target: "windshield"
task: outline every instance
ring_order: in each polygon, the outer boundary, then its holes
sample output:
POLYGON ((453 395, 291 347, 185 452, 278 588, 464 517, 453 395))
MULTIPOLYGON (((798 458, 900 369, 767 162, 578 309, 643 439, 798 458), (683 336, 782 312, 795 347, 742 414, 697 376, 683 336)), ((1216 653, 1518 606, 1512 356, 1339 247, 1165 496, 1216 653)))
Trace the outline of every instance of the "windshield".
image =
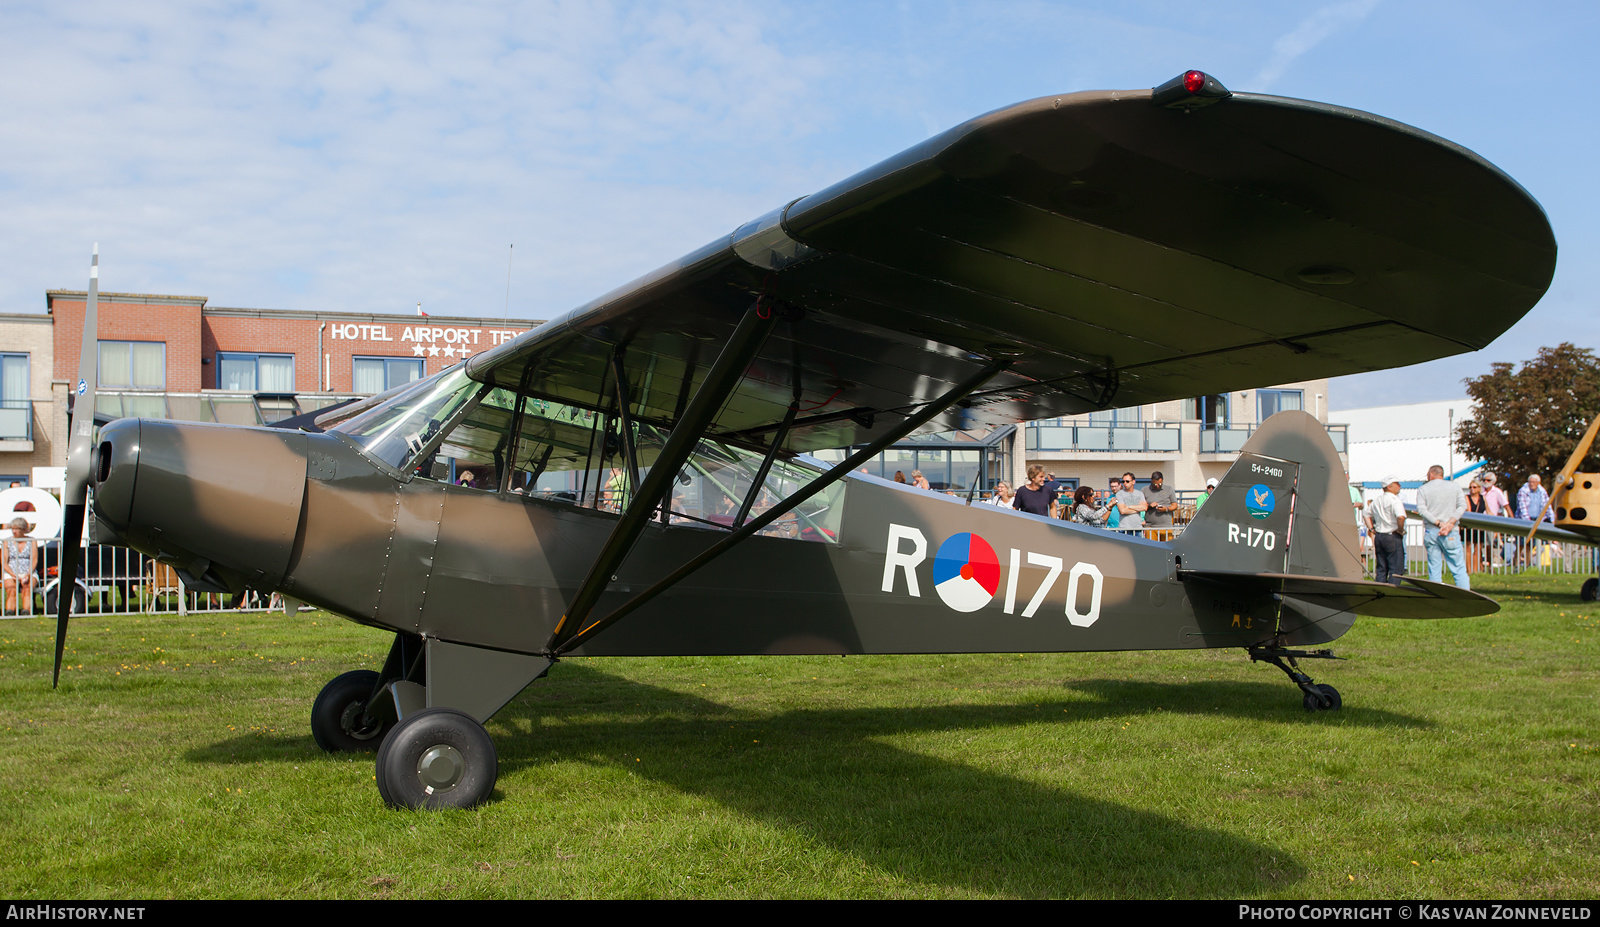
POLYGON ((416 383, 410 388, 360 414, 337 424, 331 430, 349 436, 371 456, 399 470, 406 470, 406 465, 464 405, 485 388, 482 384, 469 380, 462 364, 416 383))

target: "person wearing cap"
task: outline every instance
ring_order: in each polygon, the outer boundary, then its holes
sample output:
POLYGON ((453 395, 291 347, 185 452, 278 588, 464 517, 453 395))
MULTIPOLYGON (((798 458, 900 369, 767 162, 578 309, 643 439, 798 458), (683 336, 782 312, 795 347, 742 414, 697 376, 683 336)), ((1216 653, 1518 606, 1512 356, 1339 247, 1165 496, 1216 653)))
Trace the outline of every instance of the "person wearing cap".
POLYGON ((6 613, 22 613, 24 602, 28 613, 32 613, 32 588, 34 572, 37 560, 37 549, 32 539, 26 536, 31 527, 23 517, 16 517, 8 524, 13 536, 3 540, 3 548, 0 552, 0 571, 3 575, 3 600, 0 604, 6 613))
POLYGON ((1195 510, 1197 513, 1218 485, 1218 480, 1215 478, 1209 478, 1206 482, 1205 489, 1198 498, 1195 504, 1195 510))
POLYGON ((1388 582, 1398 585, 1399 579, 1406 574, 1406 562, 1404 537, 1405 509, 1399 498, 1400 482, 1397 476, 1384 477, 1384 491, 1367 504, 1364 515, 1369 535, 1374 538, 1375 558, 1375 579, 1379 582, 1388 582))

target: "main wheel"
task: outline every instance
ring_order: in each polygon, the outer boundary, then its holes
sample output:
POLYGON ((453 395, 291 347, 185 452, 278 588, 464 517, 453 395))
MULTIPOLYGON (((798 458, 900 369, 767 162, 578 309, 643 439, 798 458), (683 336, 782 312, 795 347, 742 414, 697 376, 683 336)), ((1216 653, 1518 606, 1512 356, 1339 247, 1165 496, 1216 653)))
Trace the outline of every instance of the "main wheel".
POLYGON ((1312 686, 1313 692, 1307 692, 1304 697, 1303 705, 1307 712, 1336 711, 1342 707, 1342 700, 1337 690, 1331 685, 1322 684, 1312 686))
MULTIPOLYGON (((45 591, 44 596, 45 611, 50 616, 58 615, 59 597, 59 584, 45 591)), ((75 584, 73 585, 72 614, 82 616, 86 610, 86 600, 84 590, 75 584)))
POLYGON ((484 728, 471 716, 453 709, 433 707, 405 718, 393 727, 379 749, 376 764, 376 778, 380 793, 389 807, 417 809, 470 808, 489 798, 498 775, 498 759, 493 743, 484 728))
POLYGON ((326 752, 369 752, 376 749, 392 725, 384 721, 362 724, 368 701, 379 680, 379 674, 369 670, 359 670, 342 674, 328 683, 319 694, 312 708, 311 726, 314 740, 326 752))
POLYGON ((1594 602, 1600 599, 1600 577, 1591 577, 1582 584, 1580 592, 1580 599, 1585 602, 1594 602))

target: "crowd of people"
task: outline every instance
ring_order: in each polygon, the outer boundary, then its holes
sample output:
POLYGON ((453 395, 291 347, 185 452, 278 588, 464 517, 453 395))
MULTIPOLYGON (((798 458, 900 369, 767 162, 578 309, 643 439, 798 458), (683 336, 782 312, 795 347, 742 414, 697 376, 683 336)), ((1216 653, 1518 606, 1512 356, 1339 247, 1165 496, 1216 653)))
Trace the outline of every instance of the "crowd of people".
MULTIPOLYGON (((1415 515, 1424 524, 1423 541, 1429 581, 1440 582, 1447 567, 1456 586, 1470 590, 1469 574, 1489 569, 1497 556, 1512 569, 1538 565, 1545 544, 1537 539, 1520 543, 1515 536, 1461 528, 1459 519, 1468 512, 1553 524, 1549 493, 1543 488, 1540 474, 1532 473, 1512 497, 1499 486, 1499 476, 1487 471, 1472 479, 1465 489, 1446 479, 1443 466, 1430 467, 1426 481, 1417 491, 1415 515)), ((1352 486, 1352 494, 1372 543, 1376 580, 1396 583, 1406 574, 1405 524, 1409 514, 1400 499, 1401 479, 1397 476, 1384 477, 1382 493, 1361 506, 1358 491, 1352 486)))
MULTIPOLYGON (((1141 489, 1134 473, 1126 473, 1102 494, 1085 485, 1070 491, 1039 463, 1027 468, 1027 483, 1014 489, 1006 480, 999 481, 983 503, 999 507, 1091 526, 1141 534, 1159 540, 1170 540, 1174 527, 1174 516, 1182 509, 1175 493, 1159 470, 1152 473, 1147 487, 1141 489)), ((930 489, 929 483, 920 471, 913 471, 909 479, 899 470, 893 476, 895 482, 930 489)), ((1218 481, 1210 479, 1195 508, 1201 506, 1218 481)))

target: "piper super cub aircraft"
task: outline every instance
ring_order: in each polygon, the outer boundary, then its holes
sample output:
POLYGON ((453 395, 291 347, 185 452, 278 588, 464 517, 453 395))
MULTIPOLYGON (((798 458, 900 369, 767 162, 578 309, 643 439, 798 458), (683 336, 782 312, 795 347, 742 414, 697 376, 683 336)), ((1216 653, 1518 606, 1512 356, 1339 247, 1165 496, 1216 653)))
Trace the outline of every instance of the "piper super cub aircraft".
MULTIPOLYGON (((1361 579, 1356 530, 1336 452, 1314 417, 1284 412, 1263 424, 1196 519, 1175 542, 1153 541, 938 496, 856 472, 885 447, 915 432, 967 429, 1403 365, 1481 348, 1530 310, 1550 284, 1557 249, 1545 213, 1519 185, 1474 153, 1409 126, 1337 106, 1228 91, 1196 70, 1152 90, 1047 96, 978 117, 836 185, 786 204, 656 272, 432 377, 323 417, 317 432, 121 419, 92 436, 96 280, 91 285, 69 465, 67 537, 75 537, 92 486, 95 536, 171 563, 193 590, 274 590, 394 635, 384 668, 335 677, 315 700, 311 728, 326 750, 377 749, 377 786, 394 807, 473 806, 492 792, 498 758, 482 723, 564 655, 779 654, 1071 651, 1238 647, 1288 673, 1311 710, 1339 708, 1340 695, 1297 669, 1362 614, 1437 618, 1492 612, 1490 599, 1422 581, 1384 587, 1361 579), (804 452, 858 447, 832 467, 804 452)), ((57 623, 57 679, 68 616, 57 623)))

